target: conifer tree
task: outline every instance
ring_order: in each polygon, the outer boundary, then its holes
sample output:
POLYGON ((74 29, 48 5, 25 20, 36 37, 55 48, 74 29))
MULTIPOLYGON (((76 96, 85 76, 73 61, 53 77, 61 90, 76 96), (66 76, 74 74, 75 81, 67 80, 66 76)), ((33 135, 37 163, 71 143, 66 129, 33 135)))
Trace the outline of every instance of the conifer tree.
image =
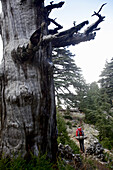
POLYGON ((113 97, 113 57, 110 62, 106 62, 105 67, 102 72, 100 76, 101 78, 99 81, 99 82, 101 86, 101 89, 102 87, 104 94, 106 92, 112 103, 113 97))
POLYGON ((68 49, 64 48, 56 48, 55 50, 54 48, 53 55, 54 71, 55 89, 57 101, 58 105, 59 104, 63 102, 64 102, 64 104, 70 107, 75 107, 77 106, 78 94, 80 90, 81 89, 83 88, 82 83, 83 77, 82 79, 81 69, 75 64, 74 55, 68 49))

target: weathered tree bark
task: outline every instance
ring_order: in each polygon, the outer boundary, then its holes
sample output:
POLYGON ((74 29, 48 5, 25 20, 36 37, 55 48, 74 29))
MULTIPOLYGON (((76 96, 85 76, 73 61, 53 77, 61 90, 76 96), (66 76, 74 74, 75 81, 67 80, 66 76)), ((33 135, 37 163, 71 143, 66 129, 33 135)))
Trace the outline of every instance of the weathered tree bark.
POLYGON ((40 151, 43 155, 46 151, 50 159, 55 160, 57 152, 57 131, 56 120, 55 97, 54 93, 53 70, 53 65, 51 59, 52 47, 56 47, 69 45, 73 44, 74 45, 81 42, 90 40, 94 39, 95 35, 92 31, 87 34, 83 33, 81 34, 77 32, 86 24, 88 24, 88 21, 86 21, 77 26, 73 27, 66 31, 52 35, 48 35, 49 33, 48 27, 49 23, 49 19, 48 18, 49 14, 53 8, 58 8, 62 6, 63 2, 54 5, 51 3, 48 7, 44 7, 44 0, 1 0, 3 13, 1 19, 1 31, 3 43, 3 61, 1 65, 0 76, 1 94, 0 98, 1 129, 1 133, 0 152, 5 156, 18 155, 20 152, 24 158, 30 151, 37 156, 40 151))

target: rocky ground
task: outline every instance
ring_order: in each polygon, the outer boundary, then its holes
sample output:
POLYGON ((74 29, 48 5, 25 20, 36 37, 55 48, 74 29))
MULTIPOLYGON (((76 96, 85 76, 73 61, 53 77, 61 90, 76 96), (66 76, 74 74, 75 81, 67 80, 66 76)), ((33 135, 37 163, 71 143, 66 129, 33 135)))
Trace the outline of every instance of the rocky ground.
POLYGON ((68 132, 71 139, 74 140, 74 143, 75 141, 78 146, 79 144, 79 143, 77 139, 76 140, 75 135, 77 127, 78 126, 81 124, 82 127, 84 132, 84 135, 88 137, 84 140, 85 149, 87 149, 92 142, 97 141, 98 141, 97 137, 99 133, 98 129, 97 131, 96 129, 93 125, 85 124, 84 122, 85 114, 83 113, 77 112, 75 113, 71 113, 71 115, 73 119, 71 120, 70 121, 70 122, 72 126, 72 127, 71 129, 68 125, 67 128, 68 132))
MULTIPOLYGON (((112 157, 113 155, 109 150, 108 150, 104 148, 102 148, 102 147, 99 143, 97 137, 99 133, 99 132, 95 127, 95 126, 87 124, 84 123, 85 114, 83 113, 78 112, 76 113, 71 113, 71 115, 73 119, 71 121, 70 119, 71 129, 68 125, 67 128, 68 132, 71 139, 79 146, 79 142, 78 141, 75 137, 75 133, 76 133, 77 126, 81 125, 84 131, 84 135, 88 137, 84 140, 85 152, 86 150, 85 155, 89 154, 90 157, 98 161, 102 164, 104 164, 106 163, 102 160, 104 160, 103 153, 109 153, 112 157)), ((68 121, 70 120, 65 120, 68 121)))
MULTIPOLYGON (((84 131, 84 135, 87 137, 84 141, 85 151, 90 145, 90 144, 94 142, 94 141, 98 141, 97 137, 99 132, 98 133, 98 129, 97 131, 94 126, 91 126, 88 124, 83 123, 82 126, 82 127, 84 131)), ((73 127, 73 128, 69 130, 69 129, 68 127, 69 136, 70 136, 73 141, 74 139, 74 143, 75 141, 78 146, 79 144, 79 143, 77 139, 76 140, 75 136, 76 128, 78 127, 73 127)))

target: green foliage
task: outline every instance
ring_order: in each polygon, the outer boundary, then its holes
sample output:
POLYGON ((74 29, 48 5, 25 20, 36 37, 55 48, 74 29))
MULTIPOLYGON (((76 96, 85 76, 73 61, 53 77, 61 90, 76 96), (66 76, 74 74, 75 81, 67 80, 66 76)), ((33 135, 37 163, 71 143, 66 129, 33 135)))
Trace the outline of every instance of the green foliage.
POLYGON ((66 125, 68 125, 71 130, 72 128, 72 123, 68 121, 67 121, 66 125))
POLYGON ((113 147, 113 127, 112 129, 113 121, 111 120, 106 119, 103 115, 103 118, 99 119, 98 118, 97 126, 99 130, 99 139, 101 143, 103 146, 104 147, 110 149, 112 149, 113 147))
POLYGON ((58 166, 58 170, 74 170, 74 168, 68 164, 64 164, 66 163, 63 161, 59 158, 58 157, 57 166, 58 166))
POLYGON ((108 153, 103 154, 105 155, 105 161, 108 162, 107 167, 107 168, 112 169, 113 169, 113 156, 108 153))
POLYGON ((69 139, 69 140, 66 141, 66 145, 67 144, 72 148, 73 152, 73 153, 77 154, 80 153, 79 147, 76 145, 74 141, 69 139))
POLYGON ((61 114, 57 113, 57 121, 58 135, 58 143, 66 144, 66 141, 70 140, 69 139, 68 132, 67 131, 66 124, 61 114))
POLYGON ((108 115, 103 113, 101 109, 101 112, 97 110, 89 110, 87 109, 85 113, 86 113, 86 119, 85 121, 90 124, 94 124, 99 131, 99 135, 98 137, 100 142, 103 146, 104 147, 110 149, 112 149, 113 147, 113 127, 112 129, 113 124, 113 120, 109 118, 109 116, 108 115))
POLYGON ((84 103, 81 105, 84 105, 84 108, 81 109, 85 110, 83 109, 95 110, 99 108, 97 107, 101 104, 99 104, 99 99, 100 95, 99 92, 99 88, 96 82, 91 83, 88 87, 87 85, 87 90, 86 95, 84 99, 83 101, 82 99, 81 103, 84 103))
POLYGON ((97 111, 86 109, 85 112, 86 115, 85 122, 90 124, 94 124, 95 125, 98 119, 97 112, 97 111))
POLYGON ((25 160, 20 156, 16 158, 13 158, 15 157, 8 159, 10 158, 1 158, 0 163, 0 169, 3 170, 52 170, 53 168, 52 169, 53 164, 48 160, 46 154, 45 155, 37 157, 32 155, 31 156, 31 160, 29 162, 25 160))
POLYGON ((83 166, 84 164, 83 169, 90 169, 88 170, 92 169, 90 170, 95 170, 96 168, 94 160, 93 160, 89 158, 85 158, 84 160, 83 158, 83 166))
POLYGON ((59 105, 63 104, 67 106, 76 107, 77 105, 77 94, 76 96, 79 87, 82 86, 83 79, 81 74, 81 70, 75 63, 74 58, 73 60, 74 55, 68 50, 65 48, 56 48, 58 49, 54 49, 53 54, 53 62, 55 67, 54 70, 54 77, 56 97, 58 106, 61 106, 59 105))
POLYGON ((47 158, 46 154, 38 157, 34 156, 31 153, 31 158, 29 162, 24 159, 20 156, 16 158, 15 157, 8 159, 10 158, 1 158, 0 161, 0 170, 51 170, 55 169, 64 170, 73 170, 73 167, 67 164, 65 164, 65 163, 59 156, 56 164, 51 163, 47 158))
POLYGON ((70 109, 68 105, 65 112, 64 111, 64 116, 62 116, 66 119, 72 120, 73 119, 71 115, 70 114, 70 109))
POLYGON ((13 157, 10 161, 9 163, 10 165, 10 170, 16 170, 25 169, 27 166, 27 162, 20 156, 16 158, 13 157))
POLYGON ((84 107, 82 108, 85 113, 85 122, 90 124, 94 124, 99 131, 99 135, 98 137, 101 143, 105 147, 109 149, 112 149, 113 147, 113 127, 112 129, 113 122, 113 118, 112 113, 110 113, 111 104, 110 103, 109 97, 105 89, 101 88, 99 90, 99 88, 96 82, 93 83, 88 86, 87 91, 85 99, 81 101, 81 102, 84 107), (107 142, 107 138, 108 140, 110 142, 107 142), (110 116, 111 114, 111 118, 110 116))
POLYGON ((102 72, 100 76, 101 78, 99 81, 101 85, 101 88, 105 90, 106 90, 106 92, 108 96, 112 101, 113 97, 113 57, 110 62, 106 62, 105 67, 102 72))
POLYGON ((64 115, 63 117, 66 119, 72 120, 72 117, 69 115, 64 115))
POLYGON ((66 115, 70 115, 70 107, 68 105, 64 114, 66 115))
POLYGON ((51 162, 47 159, 47 155, 46 154, 41 156, 40 156, 37 158, 36 156, 32 155, 32 158, 29 163, 27 168, 29 169, 27 170, 33 170, 31 169, 38 170, 36 169, 43 170, 50 170, 48 169, 52 170, 52 163, 49 163, 51 162))
POLYGON ((79 147, 74 143, 76 142, 72 141, 68 135, 68 134, 65 121, 62 115, 58 113, 57 114, 57 121, 58 135, 58 143, 62 143, 64 145, 68 144, 72 149, 74 152, 75 153, 79 153, 79 147))
POLYGON ((1 170, 5 170, 9 168, 10 166, 9 158, 3 159, 5 158, 1 158, 0 161, 0 168, 1 170))
POLYGON ((101 143, 104 148, 108 148, 110 151, 112 149, 112 145, 109 139, 110 138, 105 137, 104 140, 101 141, 101 143))

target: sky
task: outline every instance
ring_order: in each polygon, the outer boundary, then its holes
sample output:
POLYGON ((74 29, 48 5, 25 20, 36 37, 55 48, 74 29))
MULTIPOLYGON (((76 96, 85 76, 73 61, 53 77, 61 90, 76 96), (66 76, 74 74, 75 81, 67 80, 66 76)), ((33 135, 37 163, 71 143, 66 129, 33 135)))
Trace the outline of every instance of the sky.
MULTIPOLYGON (((110 61, 110 60, 113 56, 113 0, 65 0, 65 3, 62 8, 52 10, 50 17, 53 19, 57 18, 56 21, 63 26, 63 30, 68 29, 73 26, 73 21, 76 21, 76 25, 86 20, 88 20, 90 25, 95 22, 98 18, 96 16, 92 17, 90 16, 95 12, 93 11, 98 11, 102 4, 107 3, 103 8, 101 12, 102 16, 106 17, 104 22, 100 23, 99 27, 101 27, 101 30, 96 33, 96 37, 95 40, 92 40, 87 42, 83 42, 79 44, 74 46, 70 46, 69 48, 72 53, 75 54, 75 61, 76 65, 82 69, 82 73, 86 81, 86 83, 91 83, 99 80, 99 76, 105 65, 106 61, 110 61)), ((0 38, 0 61, 2 58, 2 54, 3 56, 2 49, 2 42, 0 38)), ((48 5, 50 2, 50 0, 45 0, 45 4, 48 5)), ((80 31, 82 32, 88 27, 86 26, 80 31)), ((54 0, 54 4, 55 3, 61 2, 58 0, 54 0)))
MULTIPOLYGON (((54 19, 55 18, 57 18, 56 21, 63 26, 64 30, 69 28, 73 26, 73 21, 76 21, 76 25, 86 20, 88 20, 90 25, 95 22, 98 18, 97 16, 91 17, 95 10, 97 12, 100 8, 102 4, 107 3, 102 9, 101 14, 106 17, 104 22, 100 23, 99 27, 101 27, 101 31, 97 31, 95 40, 92 40, 87 42, 83 42, 79 44, 74 46, 70 46, 69 48, 72 53, 76 55, 74 59, 77 66, 81 68, 82 69, 82 73, 86 81, 86 83, 91 83, 99 80, 99 76, 101 73, 105 65, 106 61, 110 61, 113 56, 113 0, 65 0, 65 3, 61 9, 54 9, 51 13, 50 17, 54 19)), ((86 25, 86 27, 79 32, 83 32, 87 27, 86 25)), ((50 1, 46 0, 46 4, 49 4, 50 1)), ((60 1, 56 0, 53 2, 57 3, 60 1)))

